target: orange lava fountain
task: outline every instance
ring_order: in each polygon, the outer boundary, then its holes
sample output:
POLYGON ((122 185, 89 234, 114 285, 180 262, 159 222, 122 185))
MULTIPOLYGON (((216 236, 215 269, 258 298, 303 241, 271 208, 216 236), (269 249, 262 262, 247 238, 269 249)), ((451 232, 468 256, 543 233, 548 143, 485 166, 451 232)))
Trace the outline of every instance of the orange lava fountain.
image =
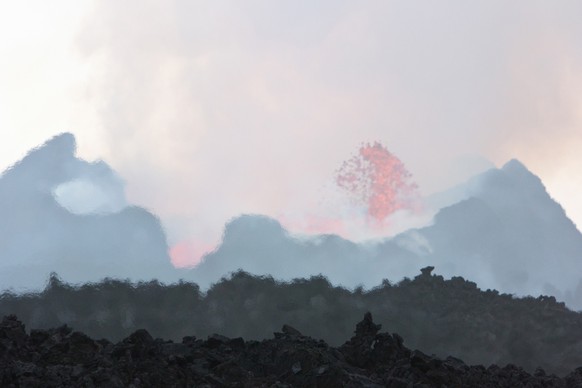
POLYGON ((337 185, 348 192, 354 201, 358 204, 366 206, 368 216, 380 223, 397 210, 404 209, 414 210, 418 195, 417 191, 418 187, 411 179, 411 175, 400 160, 386 149, 381 143, 375 142, 372 146, 368 143, 361 146, 357 155, 344 162, 338 172, 336 179, 337 185))

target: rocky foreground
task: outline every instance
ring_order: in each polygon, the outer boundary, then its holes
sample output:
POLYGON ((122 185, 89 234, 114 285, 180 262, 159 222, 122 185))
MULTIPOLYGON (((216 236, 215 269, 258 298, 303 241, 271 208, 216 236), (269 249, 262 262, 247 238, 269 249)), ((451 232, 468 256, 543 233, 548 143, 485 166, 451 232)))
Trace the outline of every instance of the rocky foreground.
POLYGON ((215 334, 204 340, 185 336, 181 343, 155 339, 145 330, 138 330, 116 344, 103 339, 95 340, 66 326, 47 330, 32 330, 28 334, 23 324, 14 315, 5 317, 0 325, 0 387, 159 387, 294 387, 316 386, 331 387, 530 387, 582 387, 582 366, 564 377, 548 375, 540 368, 533 375, 516 366, 468 366, 458 359, 451 357, 441 359, 408 349, 399 334, 379 333, 380 325, 374 323, 370 313, 366 313, 363 320, 356 325, 355 336, 339 347, 330 347, 324 341, 305 336, 287 324, 270 339, 259 341, 246 341, 241 338, 229 338, 215 334))
POLYGON ((180 342, 184 336, 195 335, 201 339, 218 332, 232 338, 240 337, 258 341, 271 338, 274 330, 288 324, 310 337, 322 339, 332 346, 338 347, 352 335, 354 326, 368 310, 373 312, 375 321, 404 337, 408 347, 444 358, 454 355, 469 364, 497 365, 516 364, 532 374, 540 366, 547 372, 563 376, 582 365, 582 313, 572 311, 553 297, 546 296, 521 298, 491 290, 481 291, 475 283, 456 277, 448 280, 431 272, 432 267, 427 267, 415 279, 404 279, 396 285, 388 282, 368 291, 346 289, 332 285, 322 276, 285 283, 277 281, 270 277, 258 277, 242 272, 238 272, 216 284, 204 294, 195 283, 162 284, 155 282, 134 284, 112 279, 93 284, 69 285, 52 276, 44 292, 32 294, 0 294, 0 316, 15 315, 30 329, 47 329, 67 325, 93 338, 105 338, 115 344, 139 329, 146 329, 154 337, 180 342))

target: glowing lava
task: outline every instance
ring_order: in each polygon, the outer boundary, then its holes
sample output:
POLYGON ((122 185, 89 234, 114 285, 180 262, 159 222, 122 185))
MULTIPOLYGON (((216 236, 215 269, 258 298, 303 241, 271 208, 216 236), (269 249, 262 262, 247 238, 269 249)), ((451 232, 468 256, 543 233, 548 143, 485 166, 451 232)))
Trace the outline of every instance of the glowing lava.
MULTIPOLYGON (((276 217, 289 232, 304 234, 334 234, 351 239, 357 239, 392 235, 403 231, 413 226, 415 222, 426 222, 425 218, 420 218, 421 208, 417 185, 411 181, 411 175, 400 160, 392 154, 378 141, 373 144, 362 144, 357 154, 343 163, 335 178, 336 184, 348 193, 356 206, 347 206, 344 195, 333 209, 304 209, 308 213, 296 214, 280 214, 276 217), (408 212, 397 212, 404 209, 408 212)), ((194 239, 179 242, 170 248, 169 252, 173 265, 178 268, 193 267, 201 263, 205 255, 217 249, 219 245, 194 239)))
POLYGON ((207 253, 209 253, 216 249, 216 244, 211 244, 206 242, 182 241, 169 248, 169 253, 173 266, 177 268, 186 268, 193 267, 199 264, 207 253))
POLYGON ((372 146, 368 143, 361 146, 357 155, 344 162, 338 172, 336 179, 337 185, 348 192, 354 201, 358 204, 366 206, 368 216, 380 223, 396 211, 403 209, 414 210, 418 196, 416 183, 410 181, 412 176, 401 161, 391 153, 379 142, 375 142, 372 146))

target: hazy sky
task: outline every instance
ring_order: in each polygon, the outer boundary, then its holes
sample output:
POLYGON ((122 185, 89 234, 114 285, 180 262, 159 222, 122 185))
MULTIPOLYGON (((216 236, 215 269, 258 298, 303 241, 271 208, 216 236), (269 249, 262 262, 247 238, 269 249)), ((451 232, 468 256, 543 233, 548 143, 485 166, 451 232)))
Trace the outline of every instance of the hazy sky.
POLYGON ((211 241, 218 237, 226 220, 241 213, 256 212, 271 215, 317 212, 335 172, 365 141, 380 141, 407 165, 424 195, 444 189, 486 166, 488 160, 499 166, 516 157, 536 173, 577 224, 582 226, 582 155, 582 23, 582 3, 575 1, 349 1, 161 1, 22 0, 0 3, 0 166, 2 170, 23 156, 26 151, 64 130, 76 134, 80 156, 89 160, 104 158, 126 181, 129 200, 158 213, 167 229, 171 245, 182 240, 211 241))

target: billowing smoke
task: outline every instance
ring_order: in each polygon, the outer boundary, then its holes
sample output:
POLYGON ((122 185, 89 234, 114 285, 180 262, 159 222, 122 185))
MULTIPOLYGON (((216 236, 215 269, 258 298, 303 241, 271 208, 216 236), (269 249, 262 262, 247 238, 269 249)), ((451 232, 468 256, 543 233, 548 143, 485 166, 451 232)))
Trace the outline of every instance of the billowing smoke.
MULTIPOLYGON (((71 39, 76 58, 90 76, 81 78, 73 96, 80 109, 66 127, 78 132, 81 154, 105 158, 127 181, 128 200, 154 210, 162 219, 172 245, 188 240, 194 244, 218 241, 225 222, 242 213, 258 213, 280 218, 281 214, 302 224, 338 229, 334 222, 305 220, 306 209, 316 209, 321 188, 359 141, 378 139, 405 163, 426 195, 460 183, 456 160, 464 155, 482 156, 500 165, 515 156, 546 178, 562 171, 560 163, 568 159, 568 170, 577 171, 576 147, 581 146, 579 88, 581 83, 580 26, 573 17, 581 11, 573 2, 557 9, 535 0, 525 13, 520 5, 482 1, 468 7, 462 1, 418 7, 407 2, 365 1, 356 3, 323 1, 316 6, 303 0, 278 4, 260 0, 241 7, 236 1, 205 3, 177 0, 170 7, 163 1, 131 2, 95 2, 71 39)), ((560 188, 566 200, 580 183, 571 173, 557 178, 548 189, 560 188)), ((311 211, 317 219, 332 220, 338 217, 311 211)), ((470 170, 462 179, 481 171, 470 170)), ((577 206, 577 199, 569 199, 571 205, 577 206)), ((21 105, 29 106, 29 95, 21 105)))

